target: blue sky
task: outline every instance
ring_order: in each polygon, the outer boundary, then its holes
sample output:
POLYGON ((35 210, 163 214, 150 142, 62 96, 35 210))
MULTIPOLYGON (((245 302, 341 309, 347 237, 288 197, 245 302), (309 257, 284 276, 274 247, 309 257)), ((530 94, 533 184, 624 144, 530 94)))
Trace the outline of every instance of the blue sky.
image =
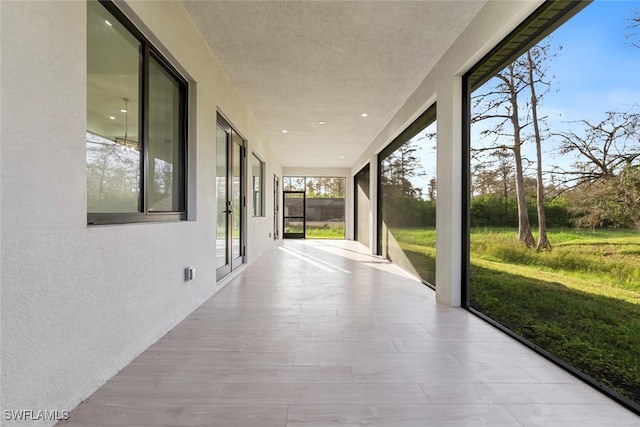
MULTIPOLYGON (((548 60, 548 75, 553 76, 550 91, 544 96, 538 112, 540 117, 546 116, 548 127, 554 132, 570 130, 578 135, 583 133, 584 125, 570 122, 584 119, 594 124, 603 120, 607 111, 626 112, 633 107, 635 112, 640 112, 638 105, 640 101, 640 48, 632 46, 625 36, 633 32, 640 33, 640 28, 633 30, 629 28, 631 16, 640 16, 640 1, 595 1, 550 35, 549 41, 556 55, 548 60)), ((543 170, 551 170, 555 165, 567 170, 579 158, 573 154, 559 155, 556 140, 545 139, 543 143, 543 170)), ((535 169, 535 148, 532 143, 524 143, 522 156, 531 160, 525 174, 532 175, 535 169)), ((478 136, 481 129, 491 127, 491 121, 483 121, 472 128, 472 147, 487 145, 478 136)), ((640 35, 635 38, 640 42, 640 35)), ((521 106, 526 102, 522 99, 521 106)))
MULTIPOLYGON (((600 0, 592 3, 550 35, 552 44, 557 55, 549 61, 549 73, 554 76, 550 92, 545 95, 541 107, 541 115, 547 115, 549 126, 555 131, 571 129, 577 133, 581 130, 578 125, 567 122, 583 119, 599 122, 607 111, 627 111, 632 105, 640 103, 640 48, 632 46, 625 36, 633 31, 627 28, 631 23, 628 18, 640 15, 640 1, 618 1, 600 0)), ((425 195, 429 179, 436 174, 436 158, 433 143, 422 139, 418 142, 418 152, 424 168, 425 176, 412 178, 413 184, 424 189, 425 195)), ((572 156, 558 157, 553 141, 547 141, 544 149, 544 169, 550 169, 550 165, 560 165, 566 168, 576 159, 572 156)), ((531 159, 535 158, 534 146, 524 146, 523 154, 531 159)), ((418 140, 426 132, 433 132, 435 124, 414 138, 418 140)), ((636 28, 636 40, 640 45, 640 28, 636 28)))
MULTIPOLYGON (((587 7, 551 35, 553 45, 563 47, 549 65, 556 77, 553 82, 554 91, 545 96, 544 107, 550 112, 561 113, 561 120, 591 119, 596 121, 608 110, 620 111, 631 105, 640 101, 640 87, 638 80, 640 73, 640 48, 632 46, 624 37, 633 30, 627 29, 634 10, 640 14, 640 1, 597 1, 587 7)), ((640 28, 635 30, 640 33, 640 28)))

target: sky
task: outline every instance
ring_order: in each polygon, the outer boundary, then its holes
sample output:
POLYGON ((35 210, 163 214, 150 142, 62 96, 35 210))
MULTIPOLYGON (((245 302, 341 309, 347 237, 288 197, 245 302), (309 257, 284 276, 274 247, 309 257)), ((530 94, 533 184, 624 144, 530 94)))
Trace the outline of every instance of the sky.
MULTIPOLYGON (((635 47, 624 37, 634 31, 628 28, 632 16, 640 16, 640 1, 623 1, 597 0, 581 11, 549 36, 557 55, 549 61, 550 74, 554 75, 550 92, 545 95, 541 107, 541 115, 547 115, 549 126, 554 130, 572 130, 578 133, 582 128, 570 121, 584 119, 596 122, 602 120, 606 111, 626 111, 636 104, 636 112, 640 111, 640 47, 635 47)), ((424 167, 425 176, 413 178, 414 185, 423 188, 425 195, 429 179, 435 175, 436 158, 433 143, 422 139, 418 151, 424 167)), ((552 140, 548 141, 544 148, 544 169, 550 169, 550 165, 557 165, 567 168, 575 159, 572 155, 560 157, 552 140)), ((524 155, 532 159, 536 159, 533 145, 524 148, 524 155)), ((640 28, 635 28, 636 40, 640 45, 640 28)), ((477 132, 472 131, 472 138, 476 138, 477 132)))
MULTIPOLYGON (((563 47, 549 64, 555 76, 553 85, 558 92, 552 92, 545 97, 544 104, 550 111, 561 114, 562 120, 573 120, 585 118, 599 119, 606 110, 619 110, 625 106, 640 102, 640 85, 637 80, 640 73, 640 48, 632 46, 625 36, 633 31, 627 28, 632 22, 628 20, 632 15, 640 16, 640 1, 596 1, 587 7, 551 35, 552 44, 563 47)), ((640 44, 640 28, 636 28, 636 40, 640 44)))

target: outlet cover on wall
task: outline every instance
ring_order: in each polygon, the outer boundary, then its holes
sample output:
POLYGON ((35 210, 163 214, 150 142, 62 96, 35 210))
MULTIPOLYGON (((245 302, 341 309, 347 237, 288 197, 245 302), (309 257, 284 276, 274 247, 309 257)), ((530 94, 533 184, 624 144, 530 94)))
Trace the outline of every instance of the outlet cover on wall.
POLYGON ((195 267, 191 266, 187 267, 186 267, 184 271, 185 273, 185 281, 190 281, 195 279, 195 276, 196 272, 195 267))

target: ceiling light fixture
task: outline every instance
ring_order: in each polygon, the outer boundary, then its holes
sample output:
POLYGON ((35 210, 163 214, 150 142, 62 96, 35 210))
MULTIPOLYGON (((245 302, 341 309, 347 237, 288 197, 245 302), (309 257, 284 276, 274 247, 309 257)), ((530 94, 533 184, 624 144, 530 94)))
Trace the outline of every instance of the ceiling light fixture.
POLYGON ((323 121, 318 121, 319 126, 320 125, 323 125, 327 122, 323 121))
POLYGON ((340 159, 344 159, 346 157, 344 156, 340 156, 340 159))
POLYGON ((363 113, 362 112, 361 117, 365 118, 363 117, 368 117, 368 114, 367 113, 363 113))
POLYGON ((283 129, 282 132, 284 134, 288 133, 289 132, 285 129, 283 129))
POLYGON ((113 27, 113 25, 109 22, 111 21, 105 20, 105 24, 106 24, 111 27, 113 27))
POLYGON ((109 119, 114 120, 117 118, 113 116, 110 116, 109 119))
POLYGON ((123 109, 121 109, 120 112, 123 113, 127 113, 127 110, 123 109))

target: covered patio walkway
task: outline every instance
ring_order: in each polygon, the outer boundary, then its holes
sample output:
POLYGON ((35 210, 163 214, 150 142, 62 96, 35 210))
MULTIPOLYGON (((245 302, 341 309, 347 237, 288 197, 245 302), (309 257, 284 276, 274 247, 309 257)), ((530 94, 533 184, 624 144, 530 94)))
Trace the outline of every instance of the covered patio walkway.
POLYGON ((70 419, 58 425, 303 427, 308 426, 558 426, 639 426, 640 418, 465 310, 437 305, 434 292, 386 261, 367 254, 366 248, 354 241, 289 240, 253 262, 219 292, 135 360, 71 413, 70 419))

